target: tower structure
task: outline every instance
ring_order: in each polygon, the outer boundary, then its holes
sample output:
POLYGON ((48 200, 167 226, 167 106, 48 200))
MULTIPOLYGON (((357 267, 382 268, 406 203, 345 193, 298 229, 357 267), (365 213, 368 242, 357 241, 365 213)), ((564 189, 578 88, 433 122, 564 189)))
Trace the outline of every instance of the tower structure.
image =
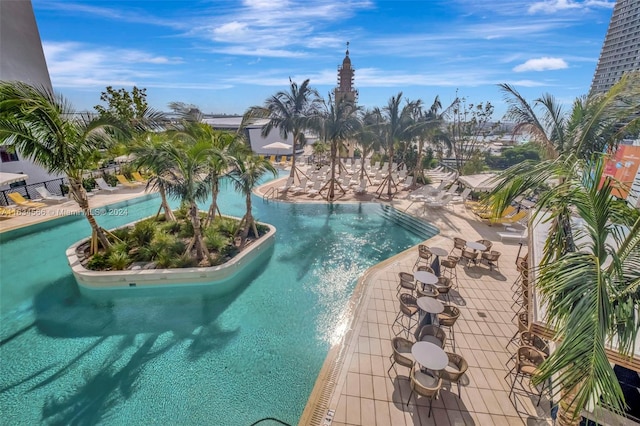
POLYGON ((592 93, 600 93, 608 91, 618 81, 625 72, 640 70, 640 0, 617 0, 614 9, 593 79, 590 91, 592 93))
POLYGON ((338 85, 334 90, 334 97, 336 102, 342 99, 356 103, 359 92, 353 87, 355 70, 351 65, 351 60, 349 56, 349 42, 347 42, 346 56, 343 60, 342 65, 338 67, 338 85))

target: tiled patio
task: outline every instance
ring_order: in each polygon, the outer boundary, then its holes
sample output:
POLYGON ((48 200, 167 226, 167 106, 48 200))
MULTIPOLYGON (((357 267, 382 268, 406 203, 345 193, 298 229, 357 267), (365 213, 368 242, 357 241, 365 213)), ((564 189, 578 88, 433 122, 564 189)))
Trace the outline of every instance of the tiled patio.
MULTIPOLYGON (((491 272, 485 264, 467 267, 457 265, 459 288, 451 292, 451 303, 459 307, 462 313, 455 325, 456 352, 464 357, 469 365, 459 399, 456 384, 452 389, 446 381, 438 399, 434 401, 432 417, 428 417, 428 400, 414 395, 406 406, 410 392, 408 377, 409 369, 399 365, 387 375, 390 365, 391 339, 394 335, 391 326, 399 309, 396 293, 399 271, 411 272, 417 256, 417 247, 395 257, 381 266, 359 283, 362 294, 351 332, 346 335, 344 361, 336 380, 337 384, 329 400, 328 409, 334 412, 331 425, 495 425, 550 424, 550 402, 544 396, 539 407, 534 406, 537 400, 521 392, 509 398, 510 379, 503 379, 509 370, 505 365, 515 346, 505 349, 506 344, 517 329, 513 319, 511 285, 517 277, 515 261, 520 247, 518 243, 501 243, 496 232, 503 231, 502 226, 492 227, 478 221, 460 205, 442 209, 423 211, 422 206, 415 203, 408 212, 432 222, 440 228, 441 234, 426 242, 430 246, 452 250, 454 235, 469 240, 490 239, 494 244, 492 249, 502 252, 498 268, 491 272)), ((410 204, 407 200, 394 200, 395 207, 403 210, 410 204)), ((444 350, 452 352, 452 346, 448 343, 444 350)), ((528 249, 524 245, 522 255, 528 249)))

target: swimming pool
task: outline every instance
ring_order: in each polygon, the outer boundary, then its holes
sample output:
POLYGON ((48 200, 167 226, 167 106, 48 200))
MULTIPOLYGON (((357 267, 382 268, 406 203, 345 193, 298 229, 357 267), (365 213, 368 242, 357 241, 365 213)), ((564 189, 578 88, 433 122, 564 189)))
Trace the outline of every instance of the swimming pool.
MULTIPOLYGON (((4 424, 205 424, 248 425, 264 417, 275 417, 294 425, 298 421, 330 345, 340 337, 334 334, 359 275, 367 268, 423 240, 387 219, 378 204, 298 204, 264 203, 258 198, 254 199, 255 217, 276 226, 278 233, 273 254, 240 289, 220 299, 197 294, 124 298, 100 306, 80 296, 65 260, 64 249, 90 231, 84 218, 1 243, 0 247, 1 285, 0 405, 4 424)), ((99 223, 107 229, 156 213, 160 200, 154 198, 128 205, 128 217, 100 216, 99 223)), ((227 188, 220 200, 223 213, 240 216, 244 213, 244 200, 227 188)))

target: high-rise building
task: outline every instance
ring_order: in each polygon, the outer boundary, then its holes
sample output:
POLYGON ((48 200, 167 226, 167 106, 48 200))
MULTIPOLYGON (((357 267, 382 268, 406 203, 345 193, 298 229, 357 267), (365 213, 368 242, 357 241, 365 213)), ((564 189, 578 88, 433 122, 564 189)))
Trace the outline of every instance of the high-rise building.
POLYGON ((336 101, 344 99, 355 103, 357 101, 358 91, 353 87, 355 70, 351 66, 351 60, 349 57, 349 42, 347 42, 347 46, 346 55, 341 66, 338 67, 338 85, 334 90, 334 97, 336 101))
POLYGON ((620 78, 626 72, 640 69, 640 0, 617 0, 608 29, 591 86, 591 93, 600 93, 608 91, 620 78))
MULTIPOLYGON (((10 1, 0 0, 0 81, 20 81, 52 91, 52 86, 31 1, 10 1)), ((23 173, 28 176, 27 183, 33 183, 42 182, 58 176, 49 173, 28 159, 23 157, 20 152, 16 153, 7 151, 4 147, 0 147, 0 171, 12 173, 23 173)), ((0 189, 5 189, 9 186, 2 186, 0 189)))

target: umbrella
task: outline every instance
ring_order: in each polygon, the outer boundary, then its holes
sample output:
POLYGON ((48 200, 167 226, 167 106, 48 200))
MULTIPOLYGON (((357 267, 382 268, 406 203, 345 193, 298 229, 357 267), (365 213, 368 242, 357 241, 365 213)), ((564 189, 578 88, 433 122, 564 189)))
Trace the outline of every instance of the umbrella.
POLYGON ((15 182, 23 181, 29 178, 29 176, 25 174, 19 174, 3 172, 0 172, 0 186, 3 186, 8 185, 15 182))
POLYGON ((263 146, 264 149, 284 150, 288 150, 292 148, 292 145, 290 144, 285 143, 281 142, 273 142, 275 143, 268 144, 263 146))

